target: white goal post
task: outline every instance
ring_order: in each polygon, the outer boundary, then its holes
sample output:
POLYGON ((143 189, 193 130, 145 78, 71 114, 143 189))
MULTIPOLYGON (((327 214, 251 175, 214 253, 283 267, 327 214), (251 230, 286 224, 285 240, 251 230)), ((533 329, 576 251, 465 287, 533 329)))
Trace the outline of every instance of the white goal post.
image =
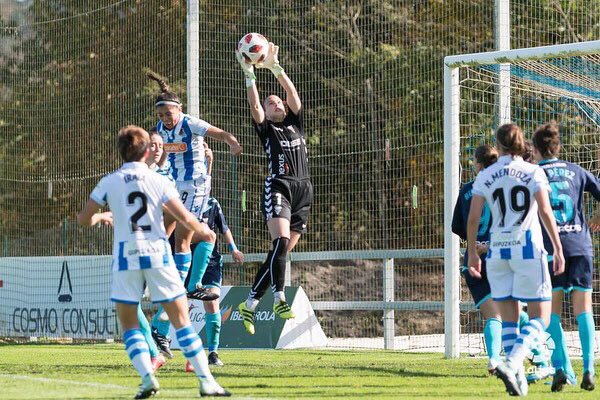
MULTIPOLYGON (((448 56, 444 60, 444 224, 445 324, 445 357, 450 358, 458 358, 460 354, 460 247, 459 238, 452 233, 451 226, 453 211, 459 191, 460 183, 460 158, 461 150, 460 134, 461 124, 465 122, 460 120, 461 102, 461 95, 459 77, 459 68, 464 67, 472 67, 489 65, 510 64, 529 61, 600 54, 600 40, 586 42, 480 53, 448 56)), ((500 79, 500 90, 502 84, 500 79)))

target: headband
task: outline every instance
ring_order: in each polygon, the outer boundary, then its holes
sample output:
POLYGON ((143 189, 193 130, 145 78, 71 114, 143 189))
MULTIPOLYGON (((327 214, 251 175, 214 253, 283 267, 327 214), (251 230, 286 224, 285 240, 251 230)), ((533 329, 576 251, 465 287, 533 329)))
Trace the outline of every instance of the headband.
POLYGON ((182 104, 176 101, 157 101, 155 104, 156 107, 164 105, 171 105, 178 106, 182 104))

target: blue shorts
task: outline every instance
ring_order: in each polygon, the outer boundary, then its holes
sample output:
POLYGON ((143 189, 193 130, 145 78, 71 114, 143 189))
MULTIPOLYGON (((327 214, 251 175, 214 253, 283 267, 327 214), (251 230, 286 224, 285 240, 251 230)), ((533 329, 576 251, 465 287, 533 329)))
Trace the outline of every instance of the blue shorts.
POLYGON ((583 256, 573 256, 565 258, 565 272, 562 274, 555 277, 553 274, 553 262, 549 261, 548 265, 552 283, 553 291, 558 290, 562 290, 569 293, 571 290, 586 291, 592 291, 593 273, 593 258, 589 255, 583 256))
POLYGON ((207 269, 202 279, 202 286, 209 288, 220 288, 222 284, 223 269, 223 265, 222 261, 215 261, 211 260, 208 265, 207 269))
POLYGON ((479 308, 486 301, 491 298, 491 291, 487 276, 486 265, 485 259, 482 259, 482 265, 481 272, 482 278, 478 279, 471 276, 467 269, 463 269, 461 273, 465 279, 468 288, 473 298, 476 308, 479 308))

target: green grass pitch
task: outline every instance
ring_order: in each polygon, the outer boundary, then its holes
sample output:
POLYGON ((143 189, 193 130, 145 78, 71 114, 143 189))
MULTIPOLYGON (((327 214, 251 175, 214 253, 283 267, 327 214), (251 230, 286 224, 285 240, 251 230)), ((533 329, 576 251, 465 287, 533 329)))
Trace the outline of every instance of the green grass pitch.
MULTIPOLYGON (((444 360, 441 354, 416 354, 378 351, 232 351, 224 350, 219 353, 226 365, 213 371, 220 383, 234 394, 234 398, 271 399, 308 398, 312 399, 377 398, 409 399, 508 398, 500 381, 487 375, 485 358, 462 358, 458 360, 444 360)), ((135 394, 139 380, 121 345, 0 345, 0 399, 130 399, 135 394)), ((161 388, 158 399, 186 399, 198 397, 197 382, 193 375, 183 372, 185 361, 180 353, 176 352, 176 357, 158 372, 161 388)), ((550 393, 549 385, 539 384, 530 386, 530 399, 597 399, 598 392, 587 393, 576 387, 568 387, 560 394, 550 393)), ((580 371, 582 363, 575 361, 576 371, 580 371)))

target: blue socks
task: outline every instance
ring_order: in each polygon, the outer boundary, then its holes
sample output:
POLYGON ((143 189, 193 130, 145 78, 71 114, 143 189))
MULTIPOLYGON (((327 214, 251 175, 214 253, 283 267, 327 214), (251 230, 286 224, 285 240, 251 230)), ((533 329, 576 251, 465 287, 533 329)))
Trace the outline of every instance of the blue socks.
POLYGON ((595 374, 594 363, 594 349, 595 327, 593 316, 591 312, 583 312, 577 316, 580 340, 581 341, 583 362, 584 366, 583 371, 588 371, 593 375, 595 374))
MULTIPOLYGON (((192 259, 191 251, 186 253, 176 253, 174 256, 174 262, 182 280, 185 281, 189 271, 191 265, 192 259)), ((158 333, 166 337, 170 336, 169 335, 170 325, 170 320, 162 321, 158 318, 164 311, 161 305, 157 312, 154 316, 152 320, 152 327, 156 329, 158 333)))
POLYGON ((192 259, 192 255, 190 251, 186 253, 175 253, 173 258, 177 269, 183 282, 186 278, 191 265, 192 259))
POLYGON ((189 281, 187 287, 188 292, 195 290, 197 283, 200 283, 209 263, 210 256, 214 248, 214 244, 207 242, 200 242, 196 246, 192 260, 192 265, 193 265, 189 281))
POLYGON ((542 319, 538 318, 530 319, 530 322, 523 327, 514 344, 511 353, 507 357, 508 362, 514 365, 520 366, 536 342, 536 340, 546 329, 545 325, 542 319))
POLYGON ((208 352, 216 352, 219 346, 221 325, 221 315, 219 311, 215 313, 207 313, 205 316, 205 326, 207 342, 208 352))
POLYGON ((574 374, 568 354, 564 332, 560 320, 560 315, 553 313, 551 315, 550 323, 547 329, 548 332, 555 343, 555 348, 551 357, 553 366, 557 369, 562 369, 568 375, 570 374, 574 376, 574 374))
POLYGON ((130 360, 141 377, 144 377, 148 374, 153 373, 153 369, 149 352, 148 346, 140 329, 131 329, 123 332, 123 341, 130 360))
POLYGON ((163 313, 164 309, 163 311, 162 305, 158 310, 156 314, 154 316, 152 320, 152 327, 156 329, 158 333, 166 337, 170 336, 169 335, 170 325, 170 321, 168 320, 164 321, 160 320, 159 316, 163 313))
POLYGON ((518 324, 516 322, 512 322, 502 321, 502 346, 507 357, 511 352, 518 336, 519 330, 518 324))
POLYGON ((153 358, 157 356, 159 352, 157 347, 153 339, 152 340, 150 325, 147 320, 145 315, 142 310, 141 305, 142 304, 138 304, 138 310, 137 312, 140 329, 144 337, 149 349, 150 357, 153 358))
POLYGON ((527 313, 525 311, 521 310, 519 316, 519 328, 522 329, 525 325, 529 323, 529 317, 527 313))
POLYGON ((176 331, 176 336, 179 344, 184 355, 192 365, 198 378, 204 381, 214 381, 214 380, 208 366, 208 360, 203 348, 202 342, 200 338, 193 329, 191 324, 176 331))
POLYGON ((486 320, 484 328, 484 336, 489 359, 500 361, 500 353, 502 349, 502 323, 499 319, 491 318, 486 320))

